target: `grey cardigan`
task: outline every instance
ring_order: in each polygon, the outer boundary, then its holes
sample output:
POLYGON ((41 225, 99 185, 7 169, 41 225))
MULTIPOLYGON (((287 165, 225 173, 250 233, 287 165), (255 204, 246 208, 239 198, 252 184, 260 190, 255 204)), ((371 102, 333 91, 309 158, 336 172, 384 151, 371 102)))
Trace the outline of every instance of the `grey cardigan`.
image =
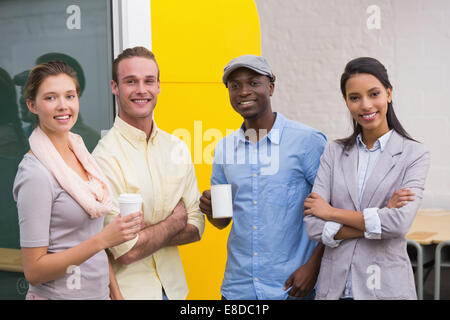
MULTIPOLYGON (((406 236, 420 206, 426 178, 430 162, 430 153, 424 145, 404 138, 394 131, 384 151, 380 156, 372 174, 369 178, 360 204, 358 198, 357 173, 358 153, 356 144, 348 150, 344 151, 343 145, 333 142, 327 145, 322 157, 312 192, 317 193, 334 207, 348 210, 359 211, 369 208, 379 208, 378 213, 381 224, 381 239, 373 240, 363 238, 343 240, 336 248, 326 247, 321 264, 316 295, 316 299, 339 299, 344 290, 348 272, 351 267, 353 299, 417 299, 412 269, 406 249, 406 236), (395 191, 408 186, 415 194, 415 200, 398 209, 390 209, 386 207, 390 198, 395 191)), ((308 214, 304 219, 309 237, 320 242, 325 221, 308 214)))

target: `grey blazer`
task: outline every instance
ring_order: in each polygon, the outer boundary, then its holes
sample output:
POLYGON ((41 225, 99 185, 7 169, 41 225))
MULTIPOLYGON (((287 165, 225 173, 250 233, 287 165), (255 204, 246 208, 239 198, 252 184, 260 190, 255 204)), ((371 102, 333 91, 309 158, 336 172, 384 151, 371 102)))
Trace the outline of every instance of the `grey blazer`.
MULTIPOLYGON (((317 193, 334 207, 356 211, 360 211, 366 208, 379 208, 378 213, 381 224, 381 239, 373 240, 363 238, 343 240, 336 248, 326 246, 321 264, 316 293, 316 299, 339 299, 344 290, 348 272, 351 266, 353 299, 417 299, 413 272, 406 249, 406 236, 419 209, 430 162, 430 153, 424 145, 404 138, 394 131, 391 136, 384 151, 380 154, 377 164, 368 180, 360 204, 359 202, 357 180, 358 152, 356 144, 350 149, 344 152, 343 146, 335 142, 328 144, 321 158, 320 164, 312 192, 317 193), (395 191, 408 186, 415 194, 415 199, 399 209, 390 209, 386 207, 390 198, 395 191)), ((309 237, 320 242, 325 220, 309 215, 304 218, 309 237)))

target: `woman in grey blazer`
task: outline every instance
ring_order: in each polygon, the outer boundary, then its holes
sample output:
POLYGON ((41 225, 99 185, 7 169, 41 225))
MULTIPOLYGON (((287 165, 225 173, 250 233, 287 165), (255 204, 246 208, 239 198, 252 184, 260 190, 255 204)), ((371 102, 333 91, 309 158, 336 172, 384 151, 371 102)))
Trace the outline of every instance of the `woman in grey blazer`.
POLYGON ((309 237, 323 243, 325 247, 318 280, 316 299, 417 299, 412 269, 406 249, 406 237, 420 205, 430 161, 428 149, 410 137, 403 128, 395 115, 392 104, 392 88, 385 67, 374 58, 359 58, 349 61, 341 78, 341 90, 353 120, 354 131, 351 136, 328 144, 323 154, 312 192, 304 202, 306 227, 309 237))

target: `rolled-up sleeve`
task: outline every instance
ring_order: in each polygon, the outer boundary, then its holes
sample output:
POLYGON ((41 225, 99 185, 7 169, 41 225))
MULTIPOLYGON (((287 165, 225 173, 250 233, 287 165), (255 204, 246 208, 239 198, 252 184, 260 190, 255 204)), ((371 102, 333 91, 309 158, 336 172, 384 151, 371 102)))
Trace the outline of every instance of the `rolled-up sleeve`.
MULTIPOLYGON (((118 259, 119 258, 123 255, 127 253, 134 247, 137 242, 139 238, 139 234, 137 234, 137 236, 133 239, 122 243, 116 246, 112 247, 109 248, 109 250, 113 255, 114 259, 118 259)), ((109 212, 105 217, 104 223, 105 227, 107 225, 119 215, 119 209, 115 208, 109 212)))
POLYGON ((199 205, 200 193, 198 188, 194 165, 193 164, 189 152, 187 152, 188 158, 187 160, 188 162, 186 177, 187 181, 185 187, 182 197, 186 206, 188 217, 187 223, 195 226, 198 230, 200 238, 202 237, 204 231, 205 225, 205 221, 204 216, 200 209, 199 205))
POLYGON ((333 221, 327 221, 324 225, 324 226, 321 239, 322 239, 322 243, 327 246, 334 248, 338 246, 342 240, 335 240, 334 238, 335 236, 341 228, 342 226, 343 225, 333 221))
POLYGON ((381 223, 378 214, 378 208, 368 208, 363 210, 363 216, 365 224, 365 230, 364 235, 366 239, 380 239, 381 237, 381 223))

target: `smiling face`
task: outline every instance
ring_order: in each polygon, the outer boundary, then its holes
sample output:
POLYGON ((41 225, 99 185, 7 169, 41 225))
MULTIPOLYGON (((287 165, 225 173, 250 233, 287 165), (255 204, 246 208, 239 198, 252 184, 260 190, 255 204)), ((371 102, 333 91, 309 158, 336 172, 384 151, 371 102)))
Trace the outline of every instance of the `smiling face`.
POLYGON ((379 137, 388 132, 389 128, 386 115, 388 108, 388 104, 392 99, 392 91, 390 88, 386 89, 380 81, 374 75, 362 73, 351 76, 346 83, 346 93, 345 100, 348 108, 353 118, 362 128, 363 135, 368 133, 373 134, 379 137))
POLYGON ((248 68, 239 68, 230 74, 227 80, 227 84, 229 92, 230 102, 234 110, 240 114, 245 119, 256 119, 268 115, 272 115, 270 99, 274 90, 274 85, 267 76, 258 73, 248 68))
POLYGON ((113 79, 111 82, 112 93, 116 96, 119 109, 119 116, 126 122, 137 127, 136 123, 143 120, 152 119, 152 114, 157 101, 157 97, 160 92, 160 84, 158 78, 158 68, 154 61, 144 57, 124 58, 118 65, 117 71, 118 84, 113 79))
POLYGON ((73 79, 65 73, 54 76, 48 76, 43 80, 38 89, 34 100, 27 100, 27 105, 30 111, 38 116, 39 122, 39 126, 48 136, 64 134, 68 133, 77 120, 79 109, 79 103, 76 85, 73 79))

